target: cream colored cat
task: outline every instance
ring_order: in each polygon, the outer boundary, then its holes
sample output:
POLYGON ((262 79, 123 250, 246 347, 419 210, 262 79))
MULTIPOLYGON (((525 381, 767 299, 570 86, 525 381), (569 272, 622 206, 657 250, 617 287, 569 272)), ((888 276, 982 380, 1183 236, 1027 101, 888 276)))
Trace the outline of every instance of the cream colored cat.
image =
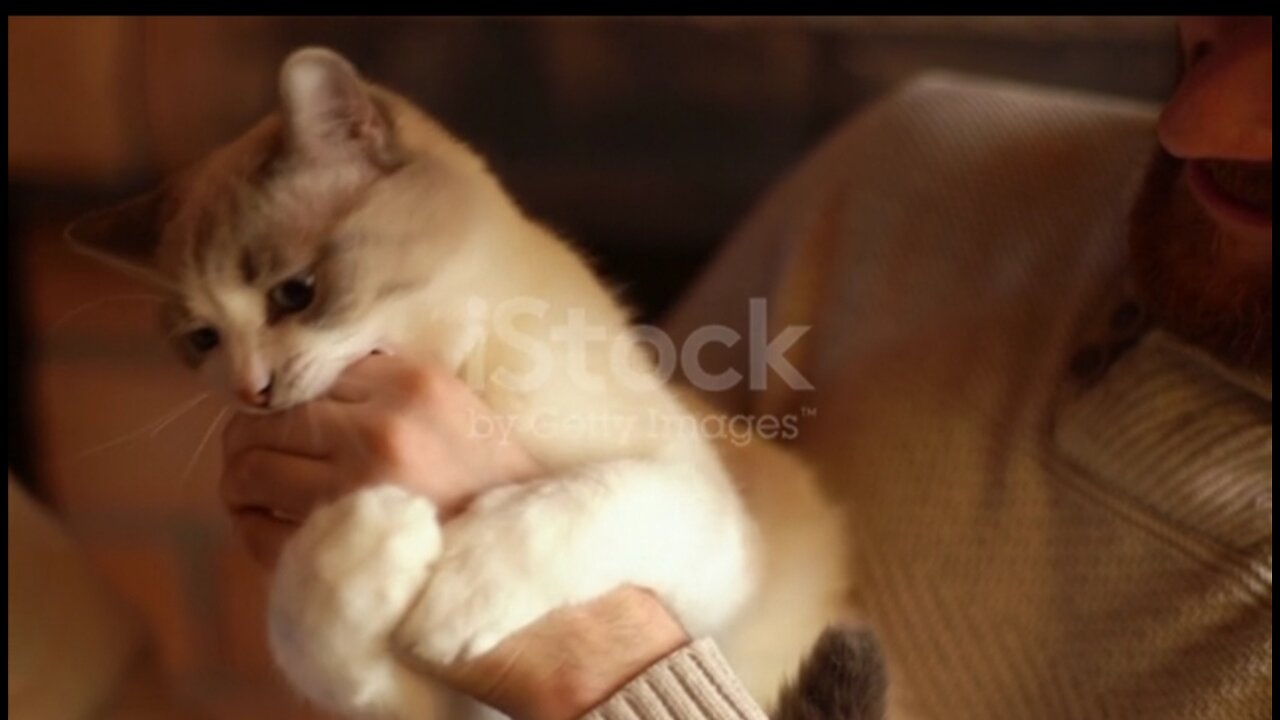
POLYGON ((845 568, 833 517, 795 461, 770 448, 749 449, 735 484, 713 445, 678 420, 693 417, 656 374, 623 309, 569 246, 523 214, 475 154, 405 99, 363 81, 346 60, 324 49, 304 49, 289 57, 280 71, 281 109, 154 193, 80 223, 71 232, 78 244, 168 287, 174 299, 164 318, 183 358, 253 411, 274 411, 316 398, 352 360, 379 349, 445 364, 467 379, 499 416, 515 419, 512 433, 549 471, 540 481, 491 491, 442 528, 429 501, 388 485, 362 490, 314 513, 286 548, 272 584, 269 625, 274 655, 293 684, 308 697, 338 712, 428 718, 439 696, 426 679, 403 664, 401 650, 438 664, 482 653, 552 609, 598 596, 625 582, 645 586, 658 594, 693 635, 715 635, 756 697, 766 704, 840 604, 845 568), (593 342, 571 344, 574 328, 594 331, 593 342))

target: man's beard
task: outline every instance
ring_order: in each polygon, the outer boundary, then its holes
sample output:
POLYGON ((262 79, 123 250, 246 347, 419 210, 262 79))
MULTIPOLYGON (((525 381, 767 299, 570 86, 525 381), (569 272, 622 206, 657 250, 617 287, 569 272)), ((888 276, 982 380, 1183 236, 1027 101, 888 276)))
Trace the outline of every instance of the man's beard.
POLYGON ((1272 354, 1272 291, 1270 262, 1264 269, 1223 259, 1223 246, 1234 242, 1207 214, 1192 195, 1183 171, 1184 163, 1159 148, 1151 164, 1132 213, 1130 232, 1131 256, 1138 294, 1156 323, 1231 365, 1270 377, 1272 354))

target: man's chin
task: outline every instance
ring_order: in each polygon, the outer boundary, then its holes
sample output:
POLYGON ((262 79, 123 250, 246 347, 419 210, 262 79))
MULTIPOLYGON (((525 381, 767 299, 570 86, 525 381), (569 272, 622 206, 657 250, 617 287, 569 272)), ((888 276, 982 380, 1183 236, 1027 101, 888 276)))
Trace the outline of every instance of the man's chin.
POLYGON ((1183 162, 1160 150, 1151 164, 1132 212, 1130 232, 1130 250, 1136 288, 1149 313, 1160 326, 1205 350, 1232 366, 1270 377, 1271 359, 1272 294, 1269 228, 1264 237, 1243 237, 1215 222, 1195 198, 1188 185, 1183 162))

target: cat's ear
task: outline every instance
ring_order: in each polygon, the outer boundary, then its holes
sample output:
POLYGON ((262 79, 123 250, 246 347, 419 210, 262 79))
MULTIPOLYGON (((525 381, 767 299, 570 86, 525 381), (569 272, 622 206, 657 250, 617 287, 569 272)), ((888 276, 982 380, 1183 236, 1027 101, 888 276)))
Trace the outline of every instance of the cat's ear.
POLYGON ((167 206, 167 192, 162 188, 126 201, 116 206, 84 216, 67 226, 63 234, 74 249, 94 257, 139 278, 163 285, 171 284, 158 272, 156 257, 167 206))
POLYGON ((351 63, 335 52, 322 48, 305 48, 293 52, 283 63, 279 77, 280 93, 292 149, 305 157, 319 160, 349 158, 359 152, 379 166, 395 164, 395 149, 392 122, 385 108, 380 106, 351 63))

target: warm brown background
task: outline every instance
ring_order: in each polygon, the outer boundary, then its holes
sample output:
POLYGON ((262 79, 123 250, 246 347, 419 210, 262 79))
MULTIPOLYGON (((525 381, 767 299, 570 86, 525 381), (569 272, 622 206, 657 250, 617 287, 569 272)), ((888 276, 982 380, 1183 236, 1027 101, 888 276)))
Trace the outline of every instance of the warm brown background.
POLYGON ((526 207, 588 248, 647 318, 660 312, 767 185, 839 120, 869 98, 920 71, 937 66, 1158 100, 1173 83, 1174 34, 1171 20, 1130 18, 579 19, 573 20, 409 19, 9 18, 10 459, 67 518, 108 577, 150 624, 174 690, 219 718, 310 717, 278 684, 262 643, 262 580, 227 533, 213 498, 218 436, 201 444, 224 402, 208 398, 154 434, 147 427, 201 391, 165 354, 152 332, 148 291, 65 252, 57 232, 67 217, 139 187, 238 132, 272 104, 277 63, 294 46, 320 42, 344 52, 369 76, 418 100, 485 154, 526 207))

